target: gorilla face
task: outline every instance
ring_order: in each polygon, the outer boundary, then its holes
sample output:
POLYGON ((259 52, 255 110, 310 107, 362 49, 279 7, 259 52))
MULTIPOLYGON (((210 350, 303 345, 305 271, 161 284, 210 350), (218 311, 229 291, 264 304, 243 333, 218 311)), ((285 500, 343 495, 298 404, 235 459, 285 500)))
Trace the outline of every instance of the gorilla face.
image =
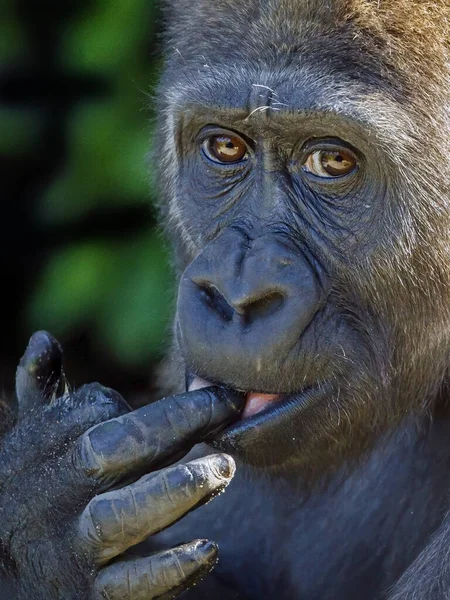
POLYGON ((238 453, 250 463, 267 466, 290 463, 319 465, 362 448, 408 411, 422 409, 443 379, 448 349, 448 279, 441 267, 442 243, 448 239, 448 219, 435 219, 444 183, 429 162, 438 160, 431 143, 418 155, 417 137, 420 128, 401 102, 401 89, 385 79, 381 68, 364 79, 363 65, 374 59, 363 55, 358 68, 353 49, 347 72, 333 67, 329 60, 312 60, 297 53, 278 60, 276 70, 263 56, 250 62, 242 57, 231 67, 220 59, 184 62, 174 60, 162 88, 166 99, 164 131, 166 214, 177 250, 181 272, 174 334, 192 387, 216 383, 244 392, 248 398, 242 420, 215 440, 220 448, 238 453), (434 230, 439 242, 426 238, 434 230))
MULTIPOLYGON (((352 135, 345 120, 307 112, 296 115, 258 115, 257 106, 251 120, 237 108, 217 114, 209 110, 197 131, 199 112, 194 106, 184 117, 181 147, 187 149, 181 184, 183 223, 187 230, 197 234, 196 252, 181 276, 177 309, 176 336, 190 375, 247 393, 247 404, 243 421, 223 436, 220 442, 235 445, 259 456, 270 453, 264 462, 293 454, 285 445, 300 447, 307 413, 333 409, 328 400, 341 396, 345 408, 344 390, 371 379, 380 385, 379 358, 381 341, 383 358, 388 359, 386 341, 373 316, 360 306, 342 275, 350 276, 351 260, 360 260, 362 250, 367 256, 376 249, 376 215, 381 213, 388 199, 382 158, 352 135)), ((264 107, 275 100, 264 94, 264 107)), ((287 97, 281 90, 272 95, 287 97)))

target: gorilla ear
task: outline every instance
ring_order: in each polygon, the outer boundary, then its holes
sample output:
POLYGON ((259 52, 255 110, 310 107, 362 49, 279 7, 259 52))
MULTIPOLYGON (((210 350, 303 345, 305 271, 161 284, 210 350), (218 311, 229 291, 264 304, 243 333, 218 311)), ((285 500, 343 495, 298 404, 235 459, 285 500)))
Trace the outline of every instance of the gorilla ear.
POLYGON ((16 371, 16 392, 19 408, 19 417, 21 417, 34 407, 50 402, 54 397, 62 392, 65 380, 62 369, 62 348, 55 338, 45 331, 40 331, 33 334, 16 371))

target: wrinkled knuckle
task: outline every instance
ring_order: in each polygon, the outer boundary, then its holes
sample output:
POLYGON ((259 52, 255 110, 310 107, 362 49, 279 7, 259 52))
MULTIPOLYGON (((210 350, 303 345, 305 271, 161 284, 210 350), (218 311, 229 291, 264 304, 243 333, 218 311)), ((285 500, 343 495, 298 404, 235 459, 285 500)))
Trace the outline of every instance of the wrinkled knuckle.
POLYGON ((177 467, 179 470, 179 476, 183 483, 184 489, 187 495, 191 495, 195 492, 198 487, 202 487, 205 483, 206 479, 204 472, 194 469, 190 465, 180 465, 177 467))
MULTIPOLYGON (((172 583, 174 586, 178 586, 186 580, 187 576, 184 569, 181 561, 179 557, 178 553, 174 552, 171 557, 172 559, 170 567, 172 583)), ((194 559, 195 562, 199 562, 195 558, 194 559)))
POLYGON ((207 427, 211 421, 213 414, 215 398, 214 394, 208 389, 197 390, 195 398, 188 395, 175 396, 173 399, 174 403, 172 406, 167 408, 167 415, 172 426, 176 425, 181 429, 190 431, 207 427))
POLYGON ((78 388, 77 392, 79 396, 84 398, 87 400, 95 400, 104 398, 108 398, 110 389, 103 385, 98 382, 91 382, 83 385, 78 388))
MULTIPOLYGON (((94 588, 94 600, 99 600, 103 599, 108 600, 112 600, 117 597, 114 590, 112 583, 109 578, 102 573, 100 573, 97 577, 95 581, 94 588)), ((121 595, 120 598, 124 600, 133 600, 128 596, 121 595)))
POLYGON ((80 402, 97 407, 115 414, 117 416, 126 412, 129 412, 130 408, 122 396, 116 391, 111 388, 106 387, 96 381, 82 386, 78 389, 76 393, 80 402))
POLYGON ((181 504, 187 499, 193 496, 199 484, 198 478, 195 477, 193 471, 186 465, 180 465, 162 472, 162 482, 167 503, 175 507, 179 506, 181 504))
POLYGON ((202 390, 202 395, 204 406, 202 413, 204 416, 205 423, 205 427, 209 426, 212 421, 214 413, 214 406, 217 400, 213 392, 209 389, 202 390))
POLYGON ((178 397, 174 396, 169 403, 166 403, 163 407, 164 420, 167 424, 167 428, 177 437, 182 437, 191 426, 190 416, 185 403, 178 397))
MULTIPOLYGON (((138 589, 136 589, 136 579, 138 575, 138 571, 134 567, 135 563, 132 560, 129 565, 125 566, 120 564, 114 565, 99 573, 94 584, 94 600, 98 600, 102 599, 109 600, 136 600, 136 597, 142 598, 143 596, 139 592, 143 590, 142 584, 138 585, 138 589)), ((151 594, 151 590, 147 585, 147 588, 150 593, 146 598, 150 600, 155 597, 151 594)), ((142 574, 141 579, 146 575, 142 574)))
POLYGON ((201 464, 189 464, 179 466, 184 468, 182 474, 185 484, 185 489, 192 494, 196 491, 205 487, 208 483, 210 478, 208 473, 208 469, 201 464))
MULTIPOLYGON (((151 591, 154 587, 157 582, 157 580, 159 569, 155 565, 155 561, 151 559, 148 564, 148 566, 144 573, 144 585, 146 586, 147 590, 151 591)), ((152 596, 149 596, 149 600, 151 600, 152 596)))
POLYGON ((102 544, 104 540, 104 532, 100 515, 102 507, 100 506, 97 498, 94 498, 87 506, 83 512, 80 519, 80 530, 83 536, 92 544, 97 545, 102 544))
POLYGON ((215 393, 209 388, 205 388, 201 390, 200 391, 200 395, 202 406, 205 410, 207 413, 209 409, 211 412, 215 403, 217 399, 215 393))
POLYGON ((75 449, 76 457, 76 463, 84 475, 97 478, 102 476, 104 473, 105 461, 104 456, 101 451, 93 446, 91 436, 93 429, 90 429, 81 436, 78 441, 75 449))
POLYGON ((124 533, 124 529, 123 525, 124 521, 124 514, 123 512, 119 518, 118 515, 120 512, 120 507, 122 506, 126 507, 126 517, 127 529, 135 535, 139 535, 139 531, 132 531, 135 529, 135 524, 139 524, 142 520, 142 514, 144 510, 144 506, 134 486, 129 486, 119 492, 120 496, 119 501, 117 504, 115 513, 117 523, 121 523, 122 534, 124 533))

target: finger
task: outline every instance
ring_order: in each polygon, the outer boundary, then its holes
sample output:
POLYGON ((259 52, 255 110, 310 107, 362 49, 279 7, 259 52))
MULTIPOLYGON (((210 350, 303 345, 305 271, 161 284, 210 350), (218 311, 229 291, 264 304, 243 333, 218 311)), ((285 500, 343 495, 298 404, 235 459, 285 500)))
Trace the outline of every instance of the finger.
MULTIPOLYGON (((21 435, 12 436, 9 450, 12 456, 16 452, 15 472, 19 472, 26 467, 30 459, 30 453, 36 453, 40 456, 57 457, 56 448, 64 450, 63 455, 58 458, 59 469, 61 478, 59 483, 69 489, 76 488, 78 494, 82 485, 89 495, 83 505, 92 497, 91 492, 97 489, 96 481, 87 478, 74 467, 72 451, 67 451, 72 448, 81 435, 92 426, 132 411, 120 394, 97 383, 91 383, 80 388, 75 392, 66 394, 55 399, 45 410, 31 411, 21 416, 21 435), (35 448, 32 443, 36 437, 36 432, 42 432, 39 441, 39 447, 35 448)), ((0 472, 4 465, 0 465, 0 472)))
MULTIPOLYGON (((86 384, 71 393, 58 398, 52 403, 53 416, 49 413, 43 416, 44 421, 54 430, 58 431, 59 435, 70 435, 71 440, 77 438, 90 428, 98 424, 131 412, 131 408, 124 399, 117 391, 95 382, 86 384)), ((70 462, 73 457, 70 453, 67 458, 70 462)))
POLYGON ((56 395, 62 378, 62 348, 55 338, 45 331, 40 331, 33 334, 17 369, 16 376, 16 393, 21 414, 29 410, 34 406, 48 402, 56 395))
POLYGON ((94 586, 94 600, 150 600, 154 599, 167 600, 174 598, 182 592, 203 579, 212 569, 217 561, 218 547, 213 543, 206 540, 197 540, 148 557, 121 561, 102 569, 96 579, 94 586))
POLYGON ((148 472, 167 462, 168 458, 176 455, 178 459, 211 432, 236 420, 244 404, 243 396, 216 387, 203 389, 167 398, 115 419, 100 424, 90 429, 80 438, 75 459, 86 474, 94 478, 105 487, 121 479, 132 472, 139 473, 148 472))
POLYGON ((120 416, 131 412, 131 408, 121 394, 115 390, 104 386, 96 381, 82 386, 63 400, 64 404, 72 408, 79 407, 87 413, 91 413, 95 414, 95 418, 99 420, 99 415, 95 413, 100 413, 103 417, 101 421, 93 422, 91 426, 100 422, 120 416))
POLYGON ((149 537, 177 521, 188 512, 222 491, 232 479, 235 471, 235 462, 230 456, 222 454, 208 456, 182 465, 178 465, 144 477, 132 485, 97 496, 88 505, 82 514, 79 523, 79 532, 84 543, 93 549, 97 564, 102 565, 149 537))

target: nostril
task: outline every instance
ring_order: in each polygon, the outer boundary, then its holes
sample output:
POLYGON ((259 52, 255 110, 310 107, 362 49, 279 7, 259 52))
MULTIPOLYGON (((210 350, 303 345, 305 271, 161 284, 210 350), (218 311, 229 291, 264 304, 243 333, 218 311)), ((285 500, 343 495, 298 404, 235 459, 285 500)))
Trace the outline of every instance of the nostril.
POLYGON ((278 291, 270 291, 244 297, 232 302, 230 302, 215 285, 208 281, 193 281, 199 289, 200 297, 205 305, 212 309, 223 321, 230 322, 234 320, 246 325, 249 325, 260 319, 267 317, 275 313, 282 305, 285 299, 284 295, 278 291))
POLYGON ((226 321, 231 321, 233 317, 234 311, 232 307, 228 303, 224 297, 216 287, 207 283, 203 283, 201 284, 197 284, 200 288, 200 293, 205 303, 221 316, 226 321))
POLYGON ((284 301, 284 296, 278 292, 271 292, 256 300, 250 302, 241 307, 244 313, 245 323, 250 324, 259 319, 265 317, 267 317, 275 313, 282 305, 284 301))

